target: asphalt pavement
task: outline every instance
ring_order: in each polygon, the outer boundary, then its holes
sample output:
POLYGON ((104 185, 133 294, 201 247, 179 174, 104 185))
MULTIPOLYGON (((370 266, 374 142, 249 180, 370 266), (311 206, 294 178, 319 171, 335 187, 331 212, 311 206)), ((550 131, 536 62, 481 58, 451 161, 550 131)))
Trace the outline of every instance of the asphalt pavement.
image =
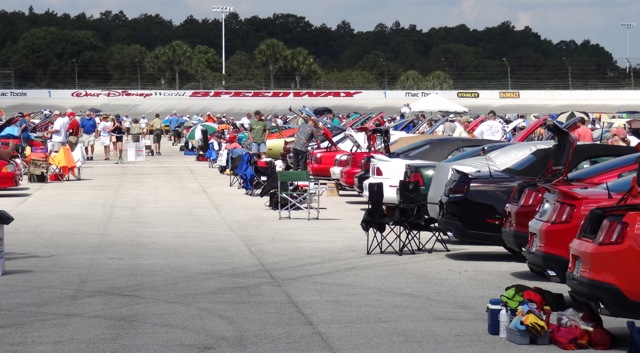
MULTIPOLYGON (((435 252, 400 256, 389 254, 365 254, 365 236, 359 224, 367 203, 355 193, 341 192, 341 196, 322 195, 320 219, 308 221, 301 213, 291 220, 278 220, 278 213, 266 207, 267 198, 247 196, 244 190, 229 186, 229 177, 164 142, 161 156, 147 156, 145 160, 118 165, 103 159, 100 146, 94 160, 82 167, 82 180, 46 183, 30 183, 24 179, 21 189, 0 191, 1 208, 9 212, 16 220, 5 228, 6 273, 0 277, 0 352, 442 352, 469 352, 560 351, 556 346, 521 347, 487 333, 487 300, 497 297, 511 284, 520 283, 567 294, 567 287, 537 277, 500 247, 464 245, 451 240, 449 254, 436 247, 435 252)), ((605 326, 621 339, 616 348, 625 352, 628 336, 624 319, 605 318, 605 326)))

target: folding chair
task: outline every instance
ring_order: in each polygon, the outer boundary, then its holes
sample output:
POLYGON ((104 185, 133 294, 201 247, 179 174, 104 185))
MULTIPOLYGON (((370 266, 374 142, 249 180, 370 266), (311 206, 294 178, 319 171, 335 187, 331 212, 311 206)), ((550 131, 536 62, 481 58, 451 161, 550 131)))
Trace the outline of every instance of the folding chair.
POLYGON ((316 219, 319 219, 319 193, 314 187, 311 183, 309 171, 281 171, 277 172, 278 190, 278 209, 279 219, 282 219, 282 211, 287 211, 289 220, 291 217, 291 211, 296 210, 300 210, 307 211, 307 220, 311 220, 311 212, 313 209, 316 213, 316 219))
POLYGON ((419 200, 420 187, 418 181, 411 181, 399 180, 398 189, 399 202, 398 206, 399 212, 399 220, 406 233, 405 244, 411 252, 413 248, 431 253, 436 244, 440 244, 448 252, 450 251, 443 238, 443 232, 436 226, 437 220, 429 216, 428 212, 427 203, 419 200), (421 232, 428 232, 429 234, 426 241, 422 243, 421 232), (433 239, 433 243, 430 249, 427 249, 428 245, 433 239))
POLYGON ((246 149, 232 149, 228 151, 227 169, 229 177, 230 177, 229 182, 230 187, 237 185, 237 188, 241 188, 241 180, 239 176, 236 171, 241 161, 244 154, 248 152, 246 149))
POLYGON ((236 172, 241 181, 241 187, 246 190, 246 194, 253 196, 255 193, 255 189, 256 181, 258 177, 255 173, 254 167, 255 163, 255 158, 252 153, 246 152, 242 155, 241 160, 236 172))
POLYGON ((400 231, 402 231, 395 222, 394 216, 388 216, 385 211, 383 204, 383 192, 382 183, 370 183, 368 187, 369 194, 368 205, 367 209, 364 214, 361 223, 361 227, 365 232, 367 239, 367 248, 366 246, 367 255, 370 255, 377 248, 381 254, 390 249, 395 253, 401 255, 401 246, 396 246, 396 242, 401 236, 400 231))

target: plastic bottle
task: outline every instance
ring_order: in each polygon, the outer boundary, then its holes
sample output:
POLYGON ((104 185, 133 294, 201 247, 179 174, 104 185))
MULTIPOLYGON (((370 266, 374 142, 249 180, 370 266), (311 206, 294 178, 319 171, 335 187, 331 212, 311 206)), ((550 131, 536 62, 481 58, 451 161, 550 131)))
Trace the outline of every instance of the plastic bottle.
POLYGON ((499 337, 507 337, 507 328, 510 322, 510 316, 508 312, 506 307, 503 307, 501 311, 500 310, 499 319, 500 323, 499 328, 499 337))

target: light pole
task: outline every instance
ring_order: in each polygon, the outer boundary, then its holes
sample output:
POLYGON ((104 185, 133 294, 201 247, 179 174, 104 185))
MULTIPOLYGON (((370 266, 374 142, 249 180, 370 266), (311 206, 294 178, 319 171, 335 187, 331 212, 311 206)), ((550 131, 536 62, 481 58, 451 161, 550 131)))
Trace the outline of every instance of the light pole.
POLYGON ((223 87, 225 83, 225 18, 227 14, 234 11, 233 7, 229 6, 213 6, 212 8, 213 12, 218 12, 222 14, 222 65, 223 83, 223 87))
POLYGON ((448 67, 446 62, 444 58, 441 58, 441 62, 442 61, 445 68, 447 75, 448 73, 448 67))
MULTIPOLYGON (((636 24, 637 23, 626 22, 628 23, 622 23, 620 24, 621 28, 626 29, 626 58, 629 58, 629 30, 635 28, 636 24)), ((631 66, 627 66, 627 71, 629 71, 630 67, 631 66)))
POLYGON ((135 60, 137 66, 137 70, 138 86, 138 90, 141 90, 141 85, 140 72, 140 68, 139 61, 140 60, 136 59, 135 60))
POLYGON ((75 72, 75 88, 78 89, 78 76, 77 63, 75 59, 73 59, 74 66, 75 72))
POLYGON ((632 90, 634 89, 634 79, 633 68, 629 59, 627 58, 626 57, 627 64, 628 62, 628 67, 630 67, 631 80, 632 90))
POLYGON ((569 87, 571 91, 572 89, 572 84, 571 71, 571 67, 568 62, 566 58, 564 56, 563 59, 566 64, 568 68, 568 69, 569 87))
POLYGON ((507 67, 508 79, 508 90, 511 90, 511 81, 510 70, 510 66, 506 59, 507 58, 503 58, 503 60, 507 67))

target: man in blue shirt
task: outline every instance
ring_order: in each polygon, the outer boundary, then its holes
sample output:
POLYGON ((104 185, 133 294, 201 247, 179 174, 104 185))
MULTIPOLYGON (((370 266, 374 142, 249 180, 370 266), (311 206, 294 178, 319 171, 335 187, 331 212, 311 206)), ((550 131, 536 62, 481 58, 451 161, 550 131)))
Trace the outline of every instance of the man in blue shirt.
POLYGON ((85 151, 85 155, 87 156, 87 160, 93 160, 93 156, 94 154, 97 125, 95 118, 90 111, 86 111, 85 116, 81 119, 80 123, 80 127, 82 132, 82 141, 85 151))
POLYGON ((172 114, 169 118, 169 124, 170 132, 172 140, 172 146, 179 145, 181 139, 179 125, 180 124, 182 120, 176 113, 174 110, 172 114))

